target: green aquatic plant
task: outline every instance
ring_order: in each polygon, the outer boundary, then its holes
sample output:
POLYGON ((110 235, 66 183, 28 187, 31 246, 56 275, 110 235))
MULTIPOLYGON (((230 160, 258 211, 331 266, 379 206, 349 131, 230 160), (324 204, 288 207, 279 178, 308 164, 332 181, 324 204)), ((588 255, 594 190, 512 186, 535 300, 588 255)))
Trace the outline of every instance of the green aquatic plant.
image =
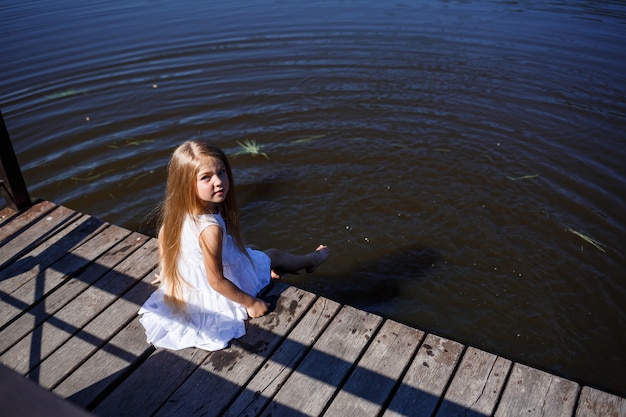
POLYGON ((293 140, 289 142, 291 143, 304 143, 312 141, 323 138, 326 136, 322 134, 321 135, 317 135, 293 140))
POLYGON ((541 175, 537 173, 538 174, 527 175, 516 177, 507 176, 510 180, 515 181, 529 179, 537 178, 541 175))
POLYGON ((132 165, 128 165, 127 168, 129 170, 133 170, 139 167, 141 167, 145 166, 147 162, 153 159, 152 157, 148 157, 132 165))
POLYGON ((409 151, 412 149, 408 146, 400 143, 393 143, 393 142, 389 144, 394 147, 399 148, 405 149, 405 150, 409 151))
POLYGON ((567 228, 568 231, 579 237, 595 247, 602 252, 606 253, 606 251, 601 243, 594 239, 570 228, 567 228))
POLYGON ((497 164, 492 157, 486 154, 482 153, 481 154, 481 155, 488 159, 494 166, 497 165, 497 164))
POLYGON ((138 180, 149 175, 148 173, 141 173, 143 174, 135 175, 134 175, 132 179, 126 186, 128 188, 129 188, 139 181, 138 180))
POLYGON ((133 137, 128 137, 126 138, 125 138, 121 141, 114 142, 108 145, 109 148, 114 149, 131 146, 138 146, 147 143, 151 143, 155 141, 154 139, 137 139, 133 137))
POLYGON ((62 91, 47 95, 44 97, 48 100, 51 100, 61 98, 69 97, 81 94, 85 94, 87 92, 83 90, 67 89, 69 90, 62 91))
POLYGON ((246 139, 242 142, 237 141, 241 148, 241 149, 233 154, 233 158, 243 154, 248 154, 254 157, 260 155, 264 157, 269 160, 269 156, 264 152, 261 151, 263 146, 255 141, 246 139))
POLYGON ((89 171, 89 173, 84 177, 79 177, 75 176, 71 177, 72 180, 77 181, 92 181, 97 179, 111 172, 115 171, 115 169, 109 169, 102 172, 94 174, 94 170, 89 171))

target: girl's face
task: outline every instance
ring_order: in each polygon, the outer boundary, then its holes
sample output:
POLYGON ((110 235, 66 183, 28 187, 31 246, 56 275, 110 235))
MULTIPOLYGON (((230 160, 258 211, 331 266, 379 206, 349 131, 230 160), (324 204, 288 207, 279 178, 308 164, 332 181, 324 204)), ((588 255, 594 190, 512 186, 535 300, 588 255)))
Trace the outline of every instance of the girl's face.
POLYGON ((217 212, 218 205, 224 202, 229 189, 229 181, 225 165, 218 159, 211 157, 206 157, 201 163, 196 179, 196 192, 198 197, 203 203, 204 209, 210 212, 217 212))

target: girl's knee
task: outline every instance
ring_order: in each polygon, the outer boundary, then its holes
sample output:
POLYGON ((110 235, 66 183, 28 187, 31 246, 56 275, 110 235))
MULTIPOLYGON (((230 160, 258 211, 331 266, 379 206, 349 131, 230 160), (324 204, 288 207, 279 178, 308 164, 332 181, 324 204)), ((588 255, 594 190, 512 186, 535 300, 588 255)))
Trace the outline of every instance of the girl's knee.
POLYGON ((276 262, 280 259, 281 253, 282 252, 274 248, 269 248, 262 251, 270 258, 272 266, 274 266, 276 262))

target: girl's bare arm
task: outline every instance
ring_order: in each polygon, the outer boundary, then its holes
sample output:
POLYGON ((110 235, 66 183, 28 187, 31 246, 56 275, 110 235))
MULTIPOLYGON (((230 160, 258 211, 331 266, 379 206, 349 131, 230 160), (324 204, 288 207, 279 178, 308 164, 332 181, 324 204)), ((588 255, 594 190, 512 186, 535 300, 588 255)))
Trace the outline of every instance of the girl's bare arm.
POLYGON ((222 231, 220 227, 216 225, 206 227, 200 235, 199 240, 203 255, 209 285, 216 291, 227 298, 246 307, 249 316, 254 318, 264 315, 267 311, 268 307, 267 303, 242 291, 230 281, 224 277, 223 273, 222 256, 222 231))

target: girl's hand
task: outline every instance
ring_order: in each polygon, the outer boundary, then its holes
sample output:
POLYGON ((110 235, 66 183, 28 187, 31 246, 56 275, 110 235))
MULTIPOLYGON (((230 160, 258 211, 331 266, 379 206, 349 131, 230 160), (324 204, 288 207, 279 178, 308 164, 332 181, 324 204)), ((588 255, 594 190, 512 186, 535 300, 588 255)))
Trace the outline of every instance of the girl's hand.
POLYGON ((250 318, 257 318, 262 316, 267 313, 269 307, 269 303, 257 298, 255 298, 251 306, 247 307, 247 311, 250 318))

